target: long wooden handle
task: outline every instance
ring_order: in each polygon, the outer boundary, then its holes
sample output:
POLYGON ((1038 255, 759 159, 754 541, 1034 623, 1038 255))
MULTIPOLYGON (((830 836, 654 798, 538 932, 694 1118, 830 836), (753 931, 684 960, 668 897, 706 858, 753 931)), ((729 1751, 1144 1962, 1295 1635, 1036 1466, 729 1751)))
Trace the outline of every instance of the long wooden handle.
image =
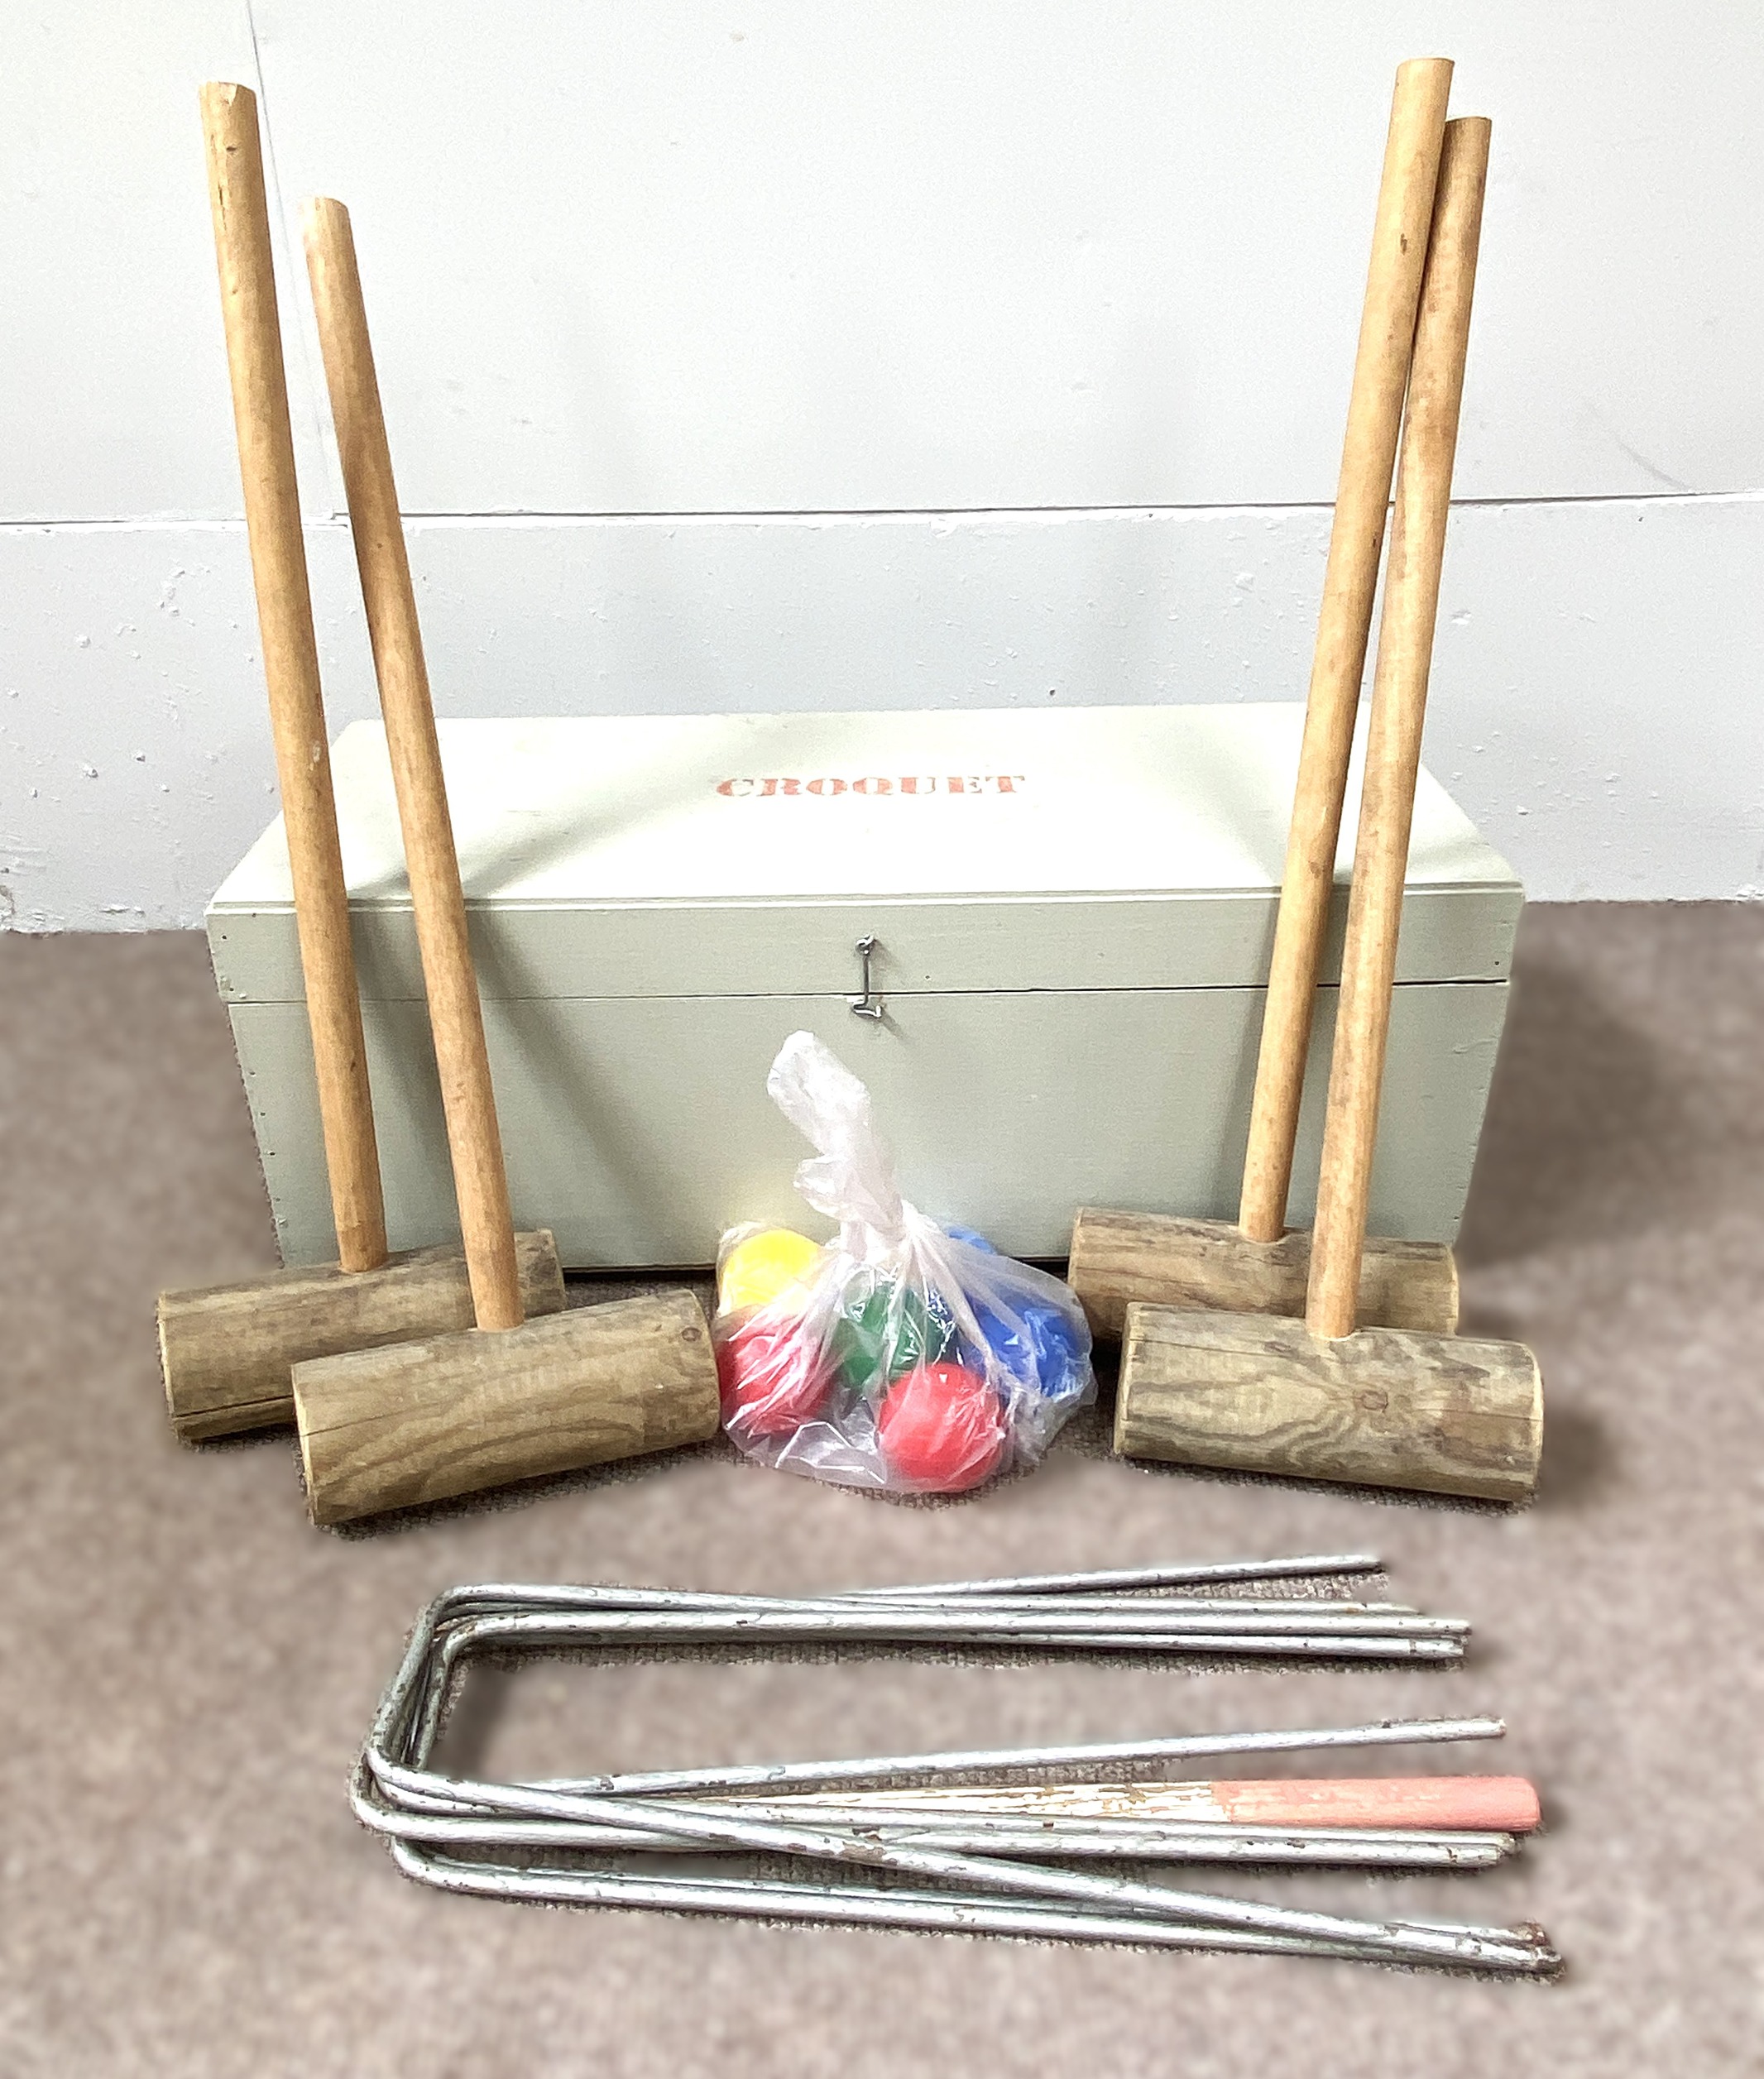
POLYGON ((477 1323, 481 1329, 511 1329, 524 1321, 506 1179, 458 862, 415 604, 348 213, 340 203, 320 198, 304 205, 302 229, 395 788, 477 1323))
POLYGON ((1328 922, 1336 849, 1436 184, 1453 65, 1442 58, 1405 62, 1397 74, 1308 696, 1306 720, 1265 1008, 1239 1220, 1248 1239, 1275 1242, 1284 1229, 1319 965, 1328 922))
POLYGON ((246 515, 340 1266, 351 1272, 377 1268, 387 1257, 383 1203, 344 878, 336 821, 287 399, 255 95, 242 85, 212 82, 199 89, 211 202, 246 515))
POLYGON ((1408 851, 1441 574, 1489 151, 1488 121, 1466 117, 1447 125, 1416 331, 1369 730, 1366 764, 1328 1100, 1306 1317, 1313 1334, 1336 1339, 1353 1332, 1408 851))

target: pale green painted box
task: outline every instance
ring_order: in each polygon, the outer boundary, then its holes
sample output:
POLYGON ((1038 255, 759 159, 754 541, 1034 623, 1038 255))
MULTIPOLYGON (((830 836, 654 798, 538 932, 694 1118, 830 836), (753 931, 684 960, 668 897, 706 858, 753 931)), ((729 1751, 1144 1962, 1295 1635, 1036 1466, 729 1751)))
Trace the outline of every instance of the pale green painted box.
MULTIPOLYGON (((805 1147, 765 1098, 765 1071, 780 1041, 802 1026, 823 1037, 870 1085, 908 1195, 929 1213, 980 1228, 1012 1253, 1061 1256, 1079 1204, 1234 1214, 1302 710, 1249 706, 453 721, 440 730, 518 1224, 552 1228, 571 1267, 705 1264, 726 1225, 753 1219, 812 1225, 789 1181, 805 1147), (856 1014, 865 938, 881 1018, 856 1014)), ((1512 871, 1425 773, 1416 804, 1372 1212, 1376 1231, 1450 1241, 1461 1216, 1503 1023, 1521 889, 1512 871)), ((361 723, 339 738, 333 761, 393 1245, 417 1245, 458 1233, 383 735, 361 723)), ((301 1263, 334 1255, 284 840, 278 820, 218 891, 206 917, 285 1259, 301 1263)), ((1323 987, 1292 1219, 1310 1219, 1334 988, 1323 987)), ((1338 942, 1356 793, 1351 790, 1336 900, 1338 942)))

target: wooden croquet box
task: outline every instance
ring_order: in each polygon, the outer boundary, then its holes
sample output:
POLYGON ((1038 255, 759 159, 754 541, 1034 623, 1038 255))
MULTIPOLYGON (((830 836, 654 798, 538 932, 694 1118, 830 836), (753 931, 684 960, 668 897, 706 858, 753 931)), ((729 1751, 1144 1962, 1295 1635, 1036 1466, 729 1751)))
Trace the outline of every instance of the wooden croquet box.
MULTIPOLYGON (((978 1228, 1014 1254, 1062 1256, 1079 1204, 1234 1216, 1302 711, 1297 705, 453 721, 440 731, 518 1225, 552 1227, 570 1267, 704 1264, 731 1222, 762 1219, 823 1231, 791 1189, 805 1146, 766 1098, 767 1066, 789 1032, 812 1028, 869 1084, 906 1194, 928 1212, 978 1228), (858 1015, 865 939, 882 1017, 858 1015)), ((1514 874, 1425 772, 1416 802, 1372 1207, 1373 1231, 1450 1241, 1456 1236, 1495 1061, 1522 890, 1514 874)), ((439 1099, 382 731, 365 722, 345 730, 333 754, 391 1238, 400 1248, 457 1234, 439 1099)), ((278 819, 227 879, 206 914, 214 967, 231 1019, 282 1252, 290 1264, 335 1255, 284 839, 278 819)), ((1310 1219, 1358 775, 1351 790, 1290 1218, 1310 1219)))

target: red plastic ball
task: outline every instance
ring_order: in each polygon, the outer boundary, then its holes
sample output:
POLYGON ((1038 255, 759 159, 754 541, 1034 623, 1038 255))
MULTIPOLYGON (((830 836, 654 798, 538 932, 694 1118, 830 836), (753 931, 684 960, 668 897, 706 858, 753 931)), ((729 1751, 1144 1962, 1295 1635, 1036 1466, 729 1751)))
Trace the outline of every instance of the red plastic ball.
POLYGON ((877 1416, 878 1439, 890 1468, 905 1483, 922 1492, 955 1493, 980 1484, 999 1467, 1006 1449, 1006 1429, 999 1400, 982 1376, 957 1363, 936 1363, 921 1365, 901 1377, 888 1391, 877 1416))
POLYGON ((789 1320, 779 1322, 750 1321, 718 1339, 717 1358, 723 1424, 741 1439, 787 1435, 817 1415, 827 1396, 832 1377, 816 1339, 804 1334, 800 1321, 789 1320))

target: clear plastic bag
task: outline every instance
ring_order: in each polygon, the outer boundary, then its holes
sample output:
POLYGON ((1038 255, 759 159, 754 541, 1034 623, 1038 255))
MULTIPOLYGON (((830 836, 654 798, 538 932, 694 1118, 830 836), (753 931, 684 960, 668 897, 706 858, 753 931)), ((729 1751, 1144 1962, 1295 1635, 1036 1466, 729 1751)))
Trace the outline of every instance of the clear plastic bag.
POLYGON ((719 1253, 716 1342, 725 1430, 750 1458, 836 1483, 903 1493, 961 1492, 1009 1468, 1035 1463, 1072 1412, 1095 1397, 1089 1329, 1071 1288, 1046 1273, 1000 1255, 971 1229, 937 1225, 899 1195, 890 1151, 875 1129, 868 1089, 813 1035, 798 1032, 784 1042, 768 1075, 768 1094, 819 1152, 798 1165, 795 1187, 813 1209, 839 1221, 838 1238, 822 1248, 789 1229, 742 1226, 725 1234, 719 1253))

